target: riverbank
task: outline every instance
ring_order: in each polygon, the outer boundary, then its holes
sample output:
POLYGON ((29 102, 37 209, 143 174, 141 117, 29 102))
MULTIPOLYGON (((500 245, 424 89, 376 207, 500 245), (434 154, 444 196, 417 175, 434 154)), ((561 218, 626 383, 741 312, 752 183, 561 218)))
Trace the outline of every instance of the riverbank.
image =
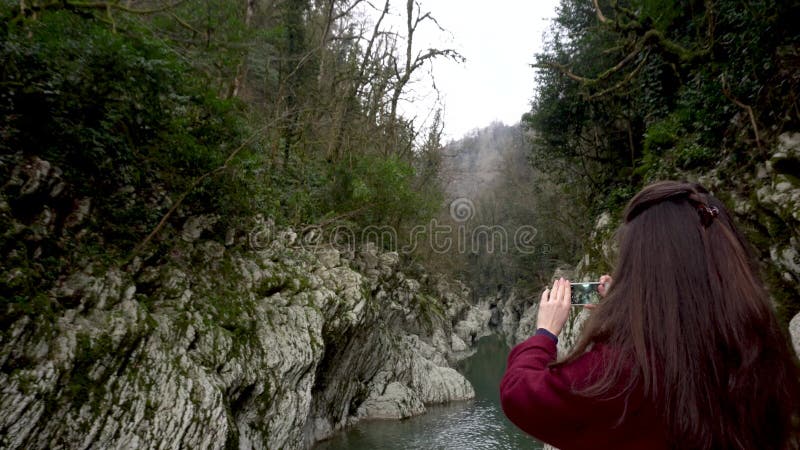
POLYGON ((495 334, 481 338, 477 343, 475 354, 457 364, 457 368, 475 388, 475 399, 432 407, 423 415, 399 421, 365 421, 315 446, 313 450, 365 450, 379 448, 388 450, 417 449, 506 449, 510 450, 521 448, 542 449, 542 444, 523 433, 511 424, 502 412, 499 397, 499 384, 505 369, 506 359, 510 349, 503 337, 495 334))

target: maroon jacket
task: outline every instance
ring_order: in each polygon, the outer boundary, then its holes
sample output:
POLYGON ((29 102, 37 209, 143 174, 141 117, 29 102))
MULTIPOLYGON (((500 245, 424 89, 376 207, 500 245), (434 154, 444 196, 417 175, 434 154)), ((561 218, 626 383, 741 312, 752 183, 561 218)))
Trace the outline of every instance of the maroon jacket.
POLYGON ((667 449, 664 426, 654 405, 644 400, 640 387, 628 395, 618 395, 602 400, 580 395, 575 391, 589 385, 602 372, 609 349, 602 345, 597 345, 573 362, 557 368, 549 368, 548 364, 557 358, 556 345, 552 338, 545 335, 535 335, 514 348, 508 358, 508 365, 500 386, 502 407, 508 418, 517 426, 529 434, 562 450, 584 449, 603 450, 656 450, 667 449))

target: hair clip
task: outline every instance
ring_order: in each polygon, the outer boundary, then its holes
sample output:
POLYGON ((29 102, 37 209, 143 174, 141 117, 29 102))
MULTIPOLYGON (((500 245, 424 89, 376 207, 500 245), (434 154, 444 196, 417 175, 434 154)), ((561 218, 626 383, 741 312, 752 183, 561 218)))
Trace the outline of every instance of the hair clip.
POLYGON ((703 204, 698 204, 697 209, 700 217, 701 223, 706 228, 710 226, 714 218, 716 218, 719 214, 719 209, 715 206, 710 206, 703 204))

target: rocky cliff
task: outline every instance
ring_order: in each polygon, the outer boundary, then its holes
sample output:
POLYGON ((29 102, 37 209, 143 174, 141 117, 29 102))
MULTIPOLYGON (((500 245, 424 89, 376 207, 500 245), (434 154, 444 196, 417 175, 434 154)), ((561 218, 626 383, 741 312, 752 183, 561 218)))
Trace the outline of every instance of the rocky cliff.
MULTIPOLYGON (((425 412, 425 405, 473 397, 472 386, 448 364, 468 354, 472 342, 487 329, 480 319, 486 314, 470 305, 464 285, 427 276, 409 277, 401 271, 398 254, 378 252, 371 244, 355 250, 303 245, 291 229, 277 229, 271 221, 256 217, 241 224, 220 241, 209 232, 219 218, 212 216, 189 216, 166 253, 117 264, 91 261, 57 280, 36 298, 5 302, 0 337, 0 447, 11 449, 60 448, 304 448, 359 420, 371 418, 400 418, 425 412)), ((48 163, 32 161, 48 170, 15 171, 17 190, 46 199, 60 194, 48 163)), ((42 225, 38 242, 46 245, 53 223, 80 222, 75 214, 87 215, 91 203, 83 202, 61 212, 45 207, 27 222, 42 225)), ((30 228, 17 223, 8 198, 0 198, 3 220, 17 229, 30 228)), ((3 266, 1 275, 6 286, 26 275, 16 268, 3 266)))

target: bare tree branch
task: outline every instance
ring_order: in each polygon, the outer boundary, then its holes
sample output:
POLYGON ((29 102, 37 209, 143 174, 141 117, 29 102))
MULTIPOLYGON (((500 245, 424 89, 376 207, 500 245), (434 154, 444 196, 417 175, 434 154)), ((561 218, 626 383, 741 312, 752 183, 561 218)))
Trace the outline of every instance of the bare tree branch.
POLYGON ((198 35, 202 34, 202 32, 198 30, 182 19, 174 13, 171 12, 170 15, 178 24, 187 29, 198 35))
POLYGON ((134 248, 132 255, 133 256, 141 252, 147 245, 163 228, 168 220, 191 192, 205 180, 227 169, 237 154, 259 136, 265 130, 273 126, 277 122, 277 118, 263 127, 257 130, 238 147, 230 153, 222 165, 194 179, 186 190, 178 197, 170 208, 162 217, 157 225, 148 235, 145 239, 134 248))
POLYGON ((607 23, 608 19, 604 16, 598 3, 598 0, 593 0, 593 2, 598 20, 602 23, 607 23))
POLYGON ((591 100, 601 97, 607 94, 620 88, 631 81, 641 70, 647 60, 648 53, 645 55, 635 69, 628 74, 620 81, 614 85, 597 93, 591 95, 588 99, 591 100))
POLYGON ((62 3, 72 7, 91 9, 104 9, 102 10, 115 9, 129 13, 140 14, 153 14, 166 11, 173 9, 183 3, 186 0, 177 0, 176 2, 160 7, 148 9, 140 9, 130 8, 117 2, 90 2, 72 1, 68 0, 62 3))
POLYGON ((334 22, 342 18, 347 16, 360 4, 365 0, 357 0, 351 5, 343 10, 334 17, 333 18, 334 22))
POLYGON ((723 95, 739 107, 743 109, 747 112, 755 136, 756 144, 759 150, 763 150, 761 142, 760 135, 753 109, 748 105, 742 102, 735 97, 733 95, 728 84, 726 79, 723 76, 722 81, 722 85, 723 95))
POLYGON ((457 61, 463 61, 463 57, 455 49, 436 49, 430 48, 425 52, 419 52, 413 57, 414 36, 419 24, 426 20, 434 21, 437 26, 441 28, 429 12, 421 13, 419 3, 414 0, 406 0, 406 46, 404 68, 401 73, 399 66, 395 64, 395 79, 390 105, 390 141, 394 136, 397 117, 397 106, 404 89, 411 80, 412 74, 427 61, 441 56, 453 59, 457 61), (416 10, 418 16, 414 16, 416 10))
POLYGON ((572 79, 587 85, 593 85, 603 81, 622 69, 639 54, 643 51, 639 45, 634 50, 627 55, 614 66, 604 71, 595 78, 590 78, 577 75, 572 72, 567 66, 556 63, 540 63, 532 65, 533 67, 540 68, 555 68, 572 79))

